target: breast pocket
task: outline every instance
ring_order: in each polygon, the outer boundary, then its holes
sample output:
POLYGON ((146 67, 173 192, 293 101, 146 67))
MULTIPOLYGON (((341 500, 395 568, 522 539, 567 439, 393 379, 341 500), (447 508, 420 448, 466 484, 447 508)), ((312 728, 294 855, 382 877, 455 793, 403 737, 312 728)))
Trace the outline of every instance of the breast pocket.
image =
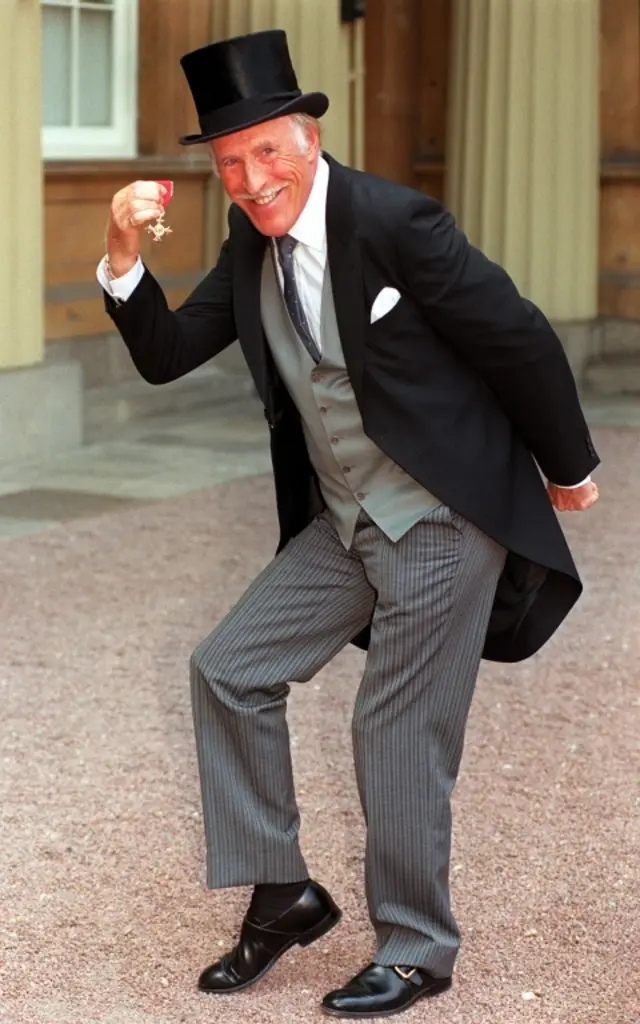
POLYGON ((417 305, 409 296, 401 294, 397 302, 387 311, 372 323, 367 324, 365 336, 371 344, 376 345, 394 344, 398 340, 424 334, 426 325, 421 311, 417 305))
POLYGON ((387 286, 382 288, 376 296, 371 308, 370 317, 371 326, 391 313, 401 300, 401 294, 396 288, 387 286))

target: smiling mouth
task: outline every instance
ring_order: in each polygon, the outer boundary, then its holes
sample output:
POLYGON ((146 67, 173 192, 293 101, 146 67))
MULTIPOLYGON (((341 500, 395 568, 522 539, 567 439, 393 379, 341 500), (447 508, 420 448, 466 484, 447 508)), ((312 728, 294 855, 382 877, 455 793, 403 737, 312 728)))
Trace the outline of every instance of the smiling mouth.
POLYGON ((272 204, 286 187, 287 186, 283 186, 272 190, 252 200, 256 205, 265 206, 272 204))

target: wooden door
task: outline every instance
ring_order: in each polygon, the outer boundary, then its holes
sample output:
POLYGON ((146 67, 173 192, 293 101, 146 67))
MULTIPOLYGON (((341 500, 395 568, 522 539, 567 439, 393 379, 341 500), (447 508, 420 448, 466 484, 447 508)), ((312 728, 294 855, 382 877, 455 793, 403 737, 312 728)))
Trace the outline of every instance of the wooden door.
POLYGON ((640 319, 640 0, 606 0, 601 5, 601 188, 599 308, 601 315, 640 319))
POLYGON ((365 164, 368 171, 420 189, 442 199, 445 168, 445 136, 449 63, 451 12, 451 0, 368 0, 365 27, 366 98, 365 103, 365 164))

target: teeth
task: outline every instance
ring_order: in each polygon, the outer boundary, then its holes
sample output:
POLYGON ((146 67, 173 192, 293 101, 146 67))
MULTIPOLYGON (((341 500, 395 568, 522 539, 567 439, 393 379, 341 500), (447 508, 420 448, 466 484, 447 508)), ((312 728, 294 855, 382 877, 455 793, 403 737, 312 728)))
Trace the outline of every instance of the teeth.
POLYGON ((265 205, 269 203, 279 194, 279 190, 273 190, 273 191, 260 197, 253 201, 259 205, 265 205))

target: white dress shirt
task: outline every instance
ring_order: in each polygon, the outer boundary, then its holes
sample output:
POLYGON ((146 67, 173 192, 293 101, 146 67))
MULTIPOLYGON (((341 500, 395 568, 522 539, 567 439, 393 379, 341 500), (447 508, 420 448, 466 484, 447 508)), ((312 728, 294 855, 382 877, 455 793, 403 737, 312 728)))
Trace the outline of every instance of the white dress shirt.
MULTIPOLYGON (((297 221, 288 234, 298 242, 293 254, 294 270, 297 288, 313 338, 322 353, 321 317, 323 282, 327 259, 326 222, 326 207, 329 178, 329 167, 324 158, 320 157, 312 188, 306 204, 297 221)), ((277 271, 281 289, 283 289, 283 277, 274 241, 272 240, 277 271)))
MULTIPOLYGON (((288 234, 298 242, 293 254, 296 283, 311 332, 320 352, 322 348, 321 315, 323 282, 327 259, 326 218, 326 207, 329 178, 329 165, 321 155, 308 201, 288 234)), ((97 278, 102 288, 118 302, 126 302, 139 283, 144 273, 144 267, 140 256, 132 269, 121 277, 110 280, 105 269, 105 256, 97 267, 97 278)), ((274 240, 272 240, 275 262, 281 288, 283 287, 283 279, 274 240)), ((590 476, 579 484, 565 485, 567 489, 574 489, 590 481, 590 476)))

